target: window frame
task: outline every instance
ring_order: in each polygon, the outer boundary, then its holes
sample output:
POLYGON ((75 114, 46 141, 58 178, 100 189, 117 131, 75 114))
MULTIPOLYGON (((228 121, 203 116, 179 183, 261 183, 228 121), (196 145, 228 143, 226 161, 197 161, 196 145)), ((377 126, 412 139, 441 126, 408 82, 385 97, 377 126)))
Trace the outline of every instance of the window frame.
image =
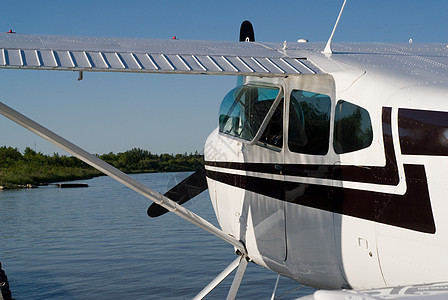
MULTIPOLYGON (((286 101, 284 95, 279 101, 277 104, 274 102, 272 106, 273 108, 275 104, 275 107, 272 112, 272 115, 270 115, 265 127, 261 132, 260 136, 255 142, 256 145, 261 147, 264 148, 278 152, 281 152, 285 145, 285 115, 285 111, 286 101), (283 105, 282 114, 282 137, 281 146, 277 146, 260 141, 261 137, 262 137, 264 132, 272 119, 272 117, 279 106, 279 105, 283 105)), ((260 126, 260 131, 262 128, 262 126, 260 126)), ((268 117, 269 113, 269 111, 267 115, 268 117)))
POLYGON ((251 82, 240 86, 251 86, 265 88, 278 88, 278 93, 274 101, 263 120, 257 132, 251 140, 248 140, 235 136, 219 131, 218 127, 218 135, 238 141, 247 145, 252 145, 257 144, 267 126, 282 98, 284 98, 284 90, 283 85, 279 84, 273 84, 255 83, 251 82))

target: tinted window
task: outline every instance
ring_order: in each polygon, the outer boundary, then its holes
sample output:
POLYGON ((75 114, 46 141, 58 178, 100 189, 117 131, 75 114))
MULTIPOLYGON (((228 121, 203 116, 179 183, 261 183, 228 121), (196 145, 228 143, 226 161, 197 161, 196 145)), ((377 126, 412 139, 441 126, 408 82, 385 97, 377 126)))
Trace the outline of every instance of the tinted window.
POLYGON ((328 152, 329 142, 330 121, 331 103, 330 97, 326 95, 310 92, 298 90, 293 90, 291 94, 290 103, 288 141, 288 146, 291 151, 305 154, 324 155, 328 152))
POLYGON ((264 87, 247 85, 238 87, 229 92, 222 101, 219 111, 219 131, 223 133, 250 141, 254 138, 274 101, 279 93, 279 89, 274 87, 264 87))
POLYGON ((335 152, 339 154, 351 152, 365 148, 371 145, 373 139, 373 135, 370 117, 368 111, 354 104, 341 100, 340 100, 336 106, 335 117, 335 124, 333 145, 335 152))

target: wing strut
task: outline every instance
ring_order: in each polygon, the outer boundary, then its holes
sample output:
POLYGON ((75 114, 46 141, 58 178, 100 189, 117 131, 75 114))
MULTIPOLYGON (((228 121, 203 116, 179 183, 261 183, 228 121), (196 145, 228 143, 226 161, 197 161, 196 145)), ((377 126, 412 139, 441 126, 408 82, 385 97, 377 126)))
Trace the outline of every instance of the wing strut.
POLYGON ((231 300, 235 299, 238 290, 244 275, 248 262, 247 258, 243 256, 240 259, 239 265, 233 281, 228 294, 226 300, 231 300))
POLYGON ((240 285, 248 263, 248 258, 242 255, 236 259, 227 267, 201 291, 192 299, 195 300, 200 300, 204 298, 226 278, 238 267, 238 268, 229 291, 226 300, 231 300, 235 299, 238 290, 240 285))
POLYGON ((207 221, 194 213, 177 204, 168 198, 144 185, 138 181, 77 146, 51 131, 42 126, 11 108, 0 102, 0 113, 11 120, 59 147, 121 183, 177 215, 207 231, 224 240, 240 250, 243 255, 247 254, 245 247, 241 242, 230 236, 207 221))
POLYGON ((271 298, 271 300, 274 300, 275 299, 275 295, 277 290, 280 277, 280 274, 278 274, 274 288, 271 298))
POLYGON ((226 278, 237 268, 240 262, 241 258, 242 257, 237 257, 235 260, 214 279, 202 290, 192 299, 194 300, 198 300, 202 299, 206 296, 215 288, 226 278))

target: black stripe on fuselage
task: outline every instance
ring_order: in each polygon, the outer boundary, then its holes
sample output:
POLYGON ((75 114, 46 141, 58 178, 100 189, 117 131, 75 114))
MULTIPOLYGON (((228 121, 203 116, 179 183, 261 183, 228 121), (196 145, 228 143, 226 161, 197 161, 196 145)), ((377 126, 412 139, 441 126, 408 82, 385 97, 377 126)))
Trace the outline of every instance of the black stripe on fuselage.
MULTIPOLYGON (((405 195, 400 195, 338 187, 285 181, 207 170, 207 177, 217 181, 276 199, 305 206, 346 215, 426 233, 435 233, 436 230, 432 211, 424 166, 404 164, 404 170, 406 179, 407 189, 405 195)), ((383 138, 386 156, 386 165, 382 167, 315 165, 284 164, 279 169, 277 164, 214 162, 206 162, 207 166, 264 173, 337 180, 379 184, 398 185, 399 178, 391 131, 391 108, 383 108, 383 138)))
POLYGON ((414 155, 448 156, 448 112, 411 109, 404 109, 400 108, 398 111, 398 124, 401 150, 403 154, 414 155))
POLYGON ((243 175, 232 174, 207 170, 207 178, 269 197, 304 206, 341 214, 426 233, 435 233, 435 226, 430 202, 424 167, 419 165, 403 165, 406 175, 407 190, 404 195, 400 195, 330 186, 303 183, 289 182, 243 175), (411 173, 415 176, 407 176, 411 173))

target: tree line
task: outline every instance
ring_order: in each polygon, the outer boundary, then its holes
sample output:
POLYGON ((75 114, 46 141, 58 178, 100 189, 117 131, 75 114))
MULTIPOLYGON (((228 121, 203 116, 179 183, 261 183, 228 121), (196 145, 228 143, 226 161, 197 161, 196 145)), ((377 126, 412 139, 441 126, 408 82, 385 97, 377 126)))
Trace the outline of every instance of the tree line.
MULTIPOLYGON (((57 152, 52 155, 46 155, 27 147, 22 154, 17 148, 2 146, 0 149, 0 185, 5 186, 12 185, 16 185, 49 183, 58 181, 62 181, 86 179, 101 175, 103 174, 75 157, 71 156, 59 155, 57 152)), ((153 154, 149 151, 138 148, 133 149, 117 154, 111 152, 107 154, 97 155, 96 156, 117 168, 126 173, 172 172, 179 171, 193 171, 202 167, 204 162, 203 156, 197 152, 188 154, 153 154)))
POLYGON ((153 154, 149 151, 138 148, 134 148, 123 153, 115 154, 111 152, 107 154, 99 155, 98 157, 108 163, 126 173, 138 173, 161 172, 192 171, 197 170, 203 166, 204 162, 204 157, 196 151, 194 154, 190 153, 178 154, 160 154, 162 155, 153 154))

